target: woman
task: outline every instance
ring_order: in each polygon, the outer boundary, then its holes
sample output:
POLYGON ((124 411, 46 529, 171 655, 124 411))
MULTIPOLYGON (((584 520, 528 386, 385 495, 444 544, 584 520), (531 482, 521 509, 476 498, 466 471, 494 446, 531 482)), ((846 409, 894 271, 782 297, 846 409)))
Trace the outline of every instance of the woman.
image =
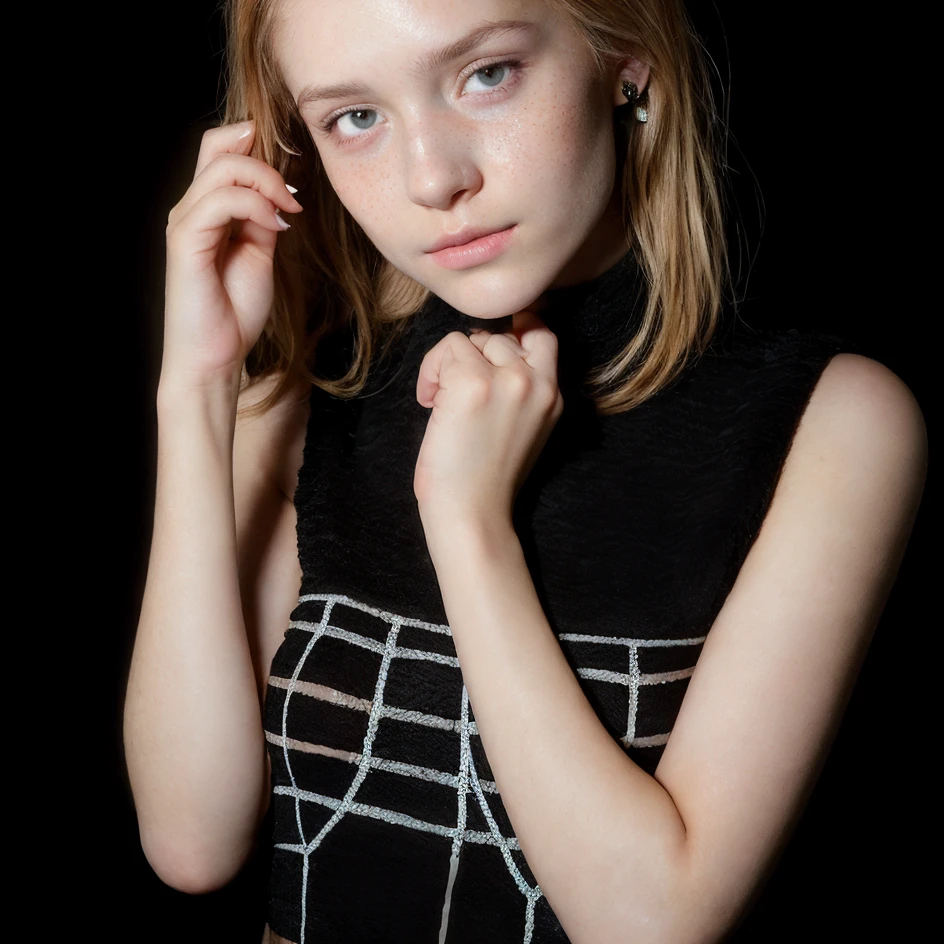
POLYGON ((818 337, 743 337, 723 346, 718 335, 723 249, 703 79, 679 3, 489 2, 475 6, 351 0, 240 1, 230 5, 231 81, 227 122, 205 136, 193 184, 169 217, 165 344, 159 396, 158 488, 153 549, 126 702, 126 749, 144 849, 162 879, 189 892, 222 886, 247 858, 271 796, 275 814, 271 940, 701 941, 722 939, 770 868, 817 775, 904 549, 924 480, 926 437, 914 398, 887 369, 818 337))

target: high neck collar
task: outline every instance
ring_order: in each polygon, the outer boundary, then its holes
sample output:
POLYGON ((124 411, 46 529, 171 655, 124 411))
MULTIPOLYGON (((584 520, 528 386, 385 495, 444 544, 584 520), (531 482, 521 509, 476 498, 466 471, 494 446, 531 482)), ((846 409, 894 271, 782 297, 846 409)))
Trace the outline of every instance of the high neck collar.
POLYGON ((561 368, 567 363, 582 373, 606 363, 622 351, 639 328, 644 302, 644 279, 631 249, 618 262, 593 279, 571 286, 545 291, 540 317, 558 337, 561 368))
MULTIPOLYGON (((571 286, 547 290, 542 297, 539 316, 558 338, 559 376, 577 380, 584 379, 589 371, 606 363, 618 355, 638 329, 645 301, 644 279, 631 249, 606 271, 590 280, 571 286)), ((468 334, 472 328, 483 327, 500 330, 509 330, 512 316, 499 319, 477 319, 460 312, 435 295, 430 297, 429 316, 421 319, 437 333, 460 330, 468 334)))

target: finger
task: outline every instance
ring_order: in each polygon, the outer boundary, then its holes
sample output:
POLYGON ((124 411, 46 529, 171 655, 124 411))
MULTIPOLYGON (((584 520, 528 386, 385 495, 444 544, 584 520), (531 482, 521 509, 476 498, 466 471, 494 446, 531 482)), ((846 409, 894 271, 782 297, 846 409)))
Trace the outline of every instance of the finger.
POLYGON ((559 407, 562 403, 558 382, 556 355, 552 361, 544 357, 532 357, 533 364, 527 360, 528 352, 517 341, 505 334, 491 334, 486 337, 477 339, 484 359, 494 366, 505 369, 495 376, 498 383, 515 381, 508 389, 518 396, 530 399, 536 396, 535 402, 545 405, 559 416, 559 407))
POLYGON ((274 242, 274 235, 284 230, 285 224, 276 215, 274 205, 262 194, 243 187, 226 187, 216 189, 202 197, 168 234, 168 248, 185 245, 188 251, 197 253, 211 249, 216 249, 224 235, 229 235, 231 221, 252 221, 262 229, 273 234, 267 242, 271 246, 274 242))
POLYGON ((524 351, 524 360, 535 369, 550 376, 556 376, 558 365, 558 340, 556 335, 548 328, 537 314, 527 308, 513 315, 513 331, 524 351))
POLYGON ((271 243, 273 235, 269 229, 260 226, 252 220, 239 221, 231 222, 231 230, 230 239, 267 246, 271 243))
POLYGON ((169 217, 171 222, 177 217, 186 215, 197 202, 213 190, 226 187, 242 187, 262 193, 279 209, 289 213, 297 213, 303 208, 287 188, 283 178, 274 168, 260 160, 242 155, 224 154, 216 157, 195 180, 179 203, 173 209, 169 217))
POLYGON ((455 330, 445 336, 425 354, 418 373, 416 394, 417 400, 421 405, 428 408, 432 407, 435 394, 440 387, 443 370, 453 360, 480 367, 484 359, 466 334, 455 330))
POLYGON ((248 155, 254 141, 255 133, 255 122, 251 119, 209 129, 203 134, 195 168, 194 179, 198 177, 209 163, 220 154, 229 152, 248 155))
POLYGON ((514 337, 507 334, 503 334, 484 332, 477 332, 469 338, 486 360, 495 366, 512 366, 523 363, 526 352, 514 337))

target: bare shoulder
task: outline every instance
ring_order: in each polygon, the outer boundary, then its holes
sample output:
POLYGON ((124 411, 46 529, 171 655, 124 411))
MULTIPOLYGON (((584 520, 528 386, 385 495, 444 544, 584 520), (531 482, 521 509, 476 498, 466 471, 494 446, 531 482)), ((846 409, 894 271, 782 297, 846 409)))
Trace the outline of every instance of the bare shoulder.
POLYGON ((811 398, 811 403, 828 404, 834 409, 846 411, 863 419, 872 418, 878 422, 891 420, 895 425, 905 421, 906 429, 924 434, 924 423, 920 408, 912 392, 900 378, 881 363, 867 357, 850 353, 841 353, 834 356, 826 366, 811 398))
POLYGON ((260 404, 272 393, 280 379, 276 374, 243 386, 239 396, 234 447, 234 467, 248 479, 274 486, 291 502, 299 472, 302 462, 309 409, 310 384, 303 382, 296 383, 269 409, 262 413, 246 412, 260 404))
POLYGON ((840 465, 849 484, 874 493, 889 489, 908 504, 917 502, 923 488, 927 466, 927 434, 922 412, 913 394, 898 376, 879 362, 857 354, 841 353, 832 358, 823 371, 802 418, 787 464, 811 474, 817 469, 835 473, 840 465))

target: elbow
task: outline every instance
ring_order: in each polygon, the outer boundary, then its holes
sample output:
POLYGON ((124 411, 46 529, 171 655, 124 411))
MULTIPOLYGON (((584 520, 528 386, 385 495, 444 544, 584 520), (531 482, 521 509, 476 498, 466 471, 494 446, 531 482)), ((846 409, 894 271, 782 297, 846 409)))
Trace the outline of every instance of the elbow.
MULTIPOLYGON (((738 903, 730 894, 730 889, 711 872, 700 870, 688 840, 675 847, 675 853, 661 862, 662 868, 655 867, 648 870, 648 876, 653 880, 642 895, 630 896, 614 894, 609 897, 614 907, 597 909, 600 916, 607 915, 605 927, 591 930, 588 937, 572 936, 574 942, 625 944, 630 940, 634 944, 722 944, 741 917, 738 903)), ((649 865, 656 866, 655 856, 649 865)))
POLYGON ((140 836, 143 852, 152 869, 162 882, 174 889, 192 895, 201 895, 220 890, 235 878, 248 859, 251 849, 247 849, 243 855, 233 850, 216 850, 198 842, 170 838, 166 836, 147 835, 142 829, 140 836))

